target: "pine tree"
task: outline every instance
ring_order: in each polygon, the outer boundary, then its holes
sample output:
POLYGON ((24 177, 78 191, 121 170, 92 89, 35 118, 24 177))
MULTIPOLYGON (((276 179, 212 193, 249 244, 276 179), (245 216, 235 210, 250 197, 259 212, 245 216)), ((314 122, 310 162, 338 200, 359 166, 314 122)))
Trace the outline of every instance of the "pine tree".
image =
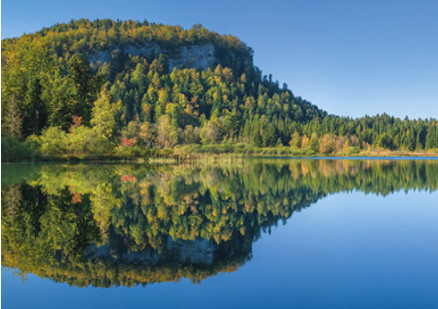
POLYGON ((41 98, 42 92, 42 87, 38 78, 31 78, 27 86, 28 90, 24 100, 23 109, 23 126, 22 130, 24 135, 27 136, 33 134, 40 134, 45 125, 47 121, 48 117, 47 109, 45 104, 41 98))
POLYGON ((22 131, 22 119, 20 111, 18 105, 19 107, 18 101, 16 100, 14 95, 12 95, 12 97, 9 103, 6 108, 4 117, 3 128, 5 129, 6 133, 10 135, 10 136, 18 139, 21 138, 22 134, 21 129, 22 131))
POLYGON ((68 70, 68 76, 72 83, 73 93, 73 99, 74 99, 72 111, 73 115, 82 116, 85 122, 88 123, 90 119, 93 100, 94 100, 99 84, 98 79, 93 76, 87 64, 86 58, 81 54, 74 54, 70 60, 68 70))

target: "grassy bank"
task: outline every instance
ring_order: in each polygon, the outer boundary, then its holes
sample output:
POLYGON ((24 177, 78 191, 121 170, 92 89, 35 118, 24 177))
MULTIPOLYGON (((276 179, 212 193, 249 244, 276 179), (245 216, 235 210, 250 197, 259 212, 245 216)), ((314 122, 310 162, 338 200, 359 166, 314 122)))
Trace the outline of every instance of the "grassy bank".
POLYGON ((366 149, 360 149, 356 147, 351 147, 343 151, 335 151, 327 153, 311 150, 313 149, 302 149, 284 146, 263 148, 255 147, 242 143, 228 143, 226 144, 204 145, 187 145, 176 147, 172 149, 174 155, 180 158, 194 158, 205 155, 232 154, 237 156, 242 155, 273 156, 309 157, 318 157, 322 156, 327 157, 359 157, 363 156, 376 157, 414 156, 438 156, 438 149, 426 151, 422 150, 415 151, 399 150, 377 149, 372 148, 366 149))
POLYGON ((83 154, 68 153, 53 155, 46 155, 31 143, 27 141, 23 142, 8 138, 2 138, 2 162, 40 162, 51 161, 74 162, 90 161, 91 162, 117 162, 121 163, 126 162, 168 164, 181 162, 203 160, 203 161, 228 160, 250 156, 277 156, 300 157, 411 157, 431 157, 438 156, 438 151, 426 151, 422 150, 414 151, 379 149, 359 149, 352 146, 345 151, 334 151, 330 153, 325 153, 319 152, 309 149, 299 149, 285 146, 265 148, 260 148, 242 143, 233 143, 211 144, 206 145, 192 144, 162 149, 150 148, 138 149, 122 152, 83 154))

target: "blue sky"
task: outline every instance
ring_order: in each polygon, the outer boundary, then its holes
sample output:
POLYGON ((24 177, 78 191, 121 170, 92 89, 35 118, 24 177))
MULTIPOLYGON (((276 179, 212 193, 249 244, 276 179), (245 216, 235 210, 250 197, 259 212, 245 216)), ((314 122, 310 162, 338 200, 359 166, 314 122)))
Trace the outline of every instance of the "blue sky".
POLYGON ((224 34, 236 35, 255 50, 254 62, 266 74, 270 73, 282 83, 286 82, 295 93, 333 114, 352 116, 372 115, 385 112, 400 117, 438 117, 438 1, 395 1, 379 0, 355 1, 341 0, 335 1, 319 0, 297 1, 237 1, 117 0, 60 1, 50 0, 6 0, 2 2, 1 38, 17 36, 35 31, 58 22, 66 22, 71 19, 86 18, 92 19, 101 18, 147 20, 151 22, 180 25, 189 29, 193 24, 201 23, 209 29, 224 34))

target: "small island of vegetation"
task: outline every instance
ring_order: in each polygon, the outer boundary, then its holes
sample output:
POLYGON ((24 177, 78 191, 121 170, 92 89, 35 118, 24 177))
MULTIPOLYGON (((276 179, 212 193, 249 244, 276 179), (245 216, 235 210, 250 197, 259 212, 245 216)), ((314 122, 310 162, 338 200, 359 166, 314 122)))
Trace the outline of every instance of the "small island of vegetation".
POLYGON ((293 93, 286 85, 273 80, 272 75, 266 76, 253 64, 252 49, 235 37, 220 35, 197 24, 188 30, 175 26, 132 21, 94 20, 82 19, 65 24, 58 24, 35 33, 2 40, 2 84, 1 88, 2 128, 2 161, 95 159, 133 159, 159 157, 193 158, 205 154, 219 153, 309 156, 400 155, 436 155, 438 151, 438 121, 434 119, 400 119, 384 114, 371 117, 353 118, 331 115, 293 93))

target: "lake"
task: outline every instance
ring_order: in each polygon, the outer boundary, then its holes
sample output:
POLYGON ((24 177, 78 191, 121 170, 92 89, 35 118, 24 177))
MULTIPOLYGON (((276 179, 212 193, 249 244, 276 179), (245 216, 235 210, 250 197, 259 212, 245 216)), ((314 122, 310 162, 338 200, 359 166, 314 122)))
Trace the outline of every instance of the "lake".
POLYGON ((311 308, 438 308, 438 160, 342 159, 249 159, 242 161, 205 164, 175 165, 60 164, 34 165, 16 164, 2 165, 1 205, 2 308, 311 308))

